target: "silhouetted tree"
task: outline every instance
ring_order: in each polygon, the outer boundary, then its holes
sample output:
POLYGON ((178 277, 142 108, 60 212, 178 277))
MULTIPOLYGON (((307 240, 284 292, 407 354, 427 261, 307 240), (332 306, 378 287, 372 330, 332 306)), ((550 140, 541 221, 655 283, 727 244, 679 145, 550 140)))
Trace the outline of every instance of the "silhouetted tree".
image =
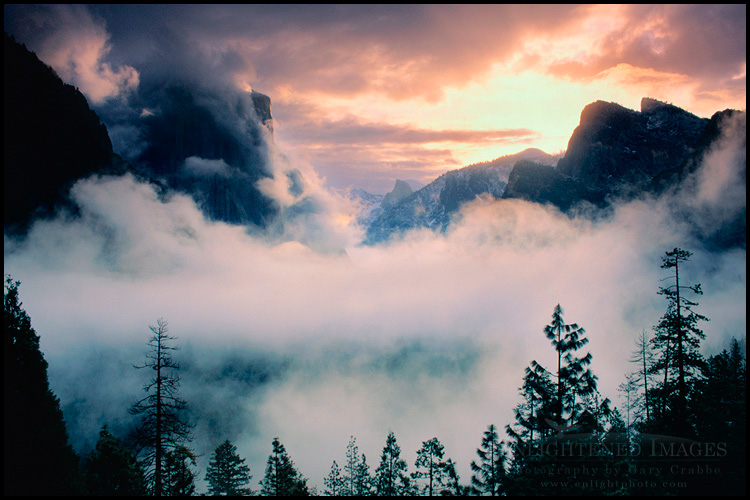
POLYGON ((346 493, 351 496, 362 496, 371 494, 372 486, 372 478, 364 454, 360 457, 358 448, 355 437, 351 435, 346 452, 346 463, 342 476, 345 486, 346 493))
POLYGON ((355 485, 357 481, 359 460, 358 446, 356 444, 356 438, 351 435, 346 451, 346 464, 344 470, 344 479, 346 483, 346 487, 350 496, 354 496, 356 493, 355 485))
POLYGON ((695 391, 689 403, 690 413, 694 415, 697 432, 697 439, 705 443, 718 443, 725 448, 716 464, 721 471, 721 475, 717 477, 705 477, 700 491, 695 494, 716 494, 745 495, 747 486, 746 479, 747 470, 746 461, 747 434, 746 403, 747 390, 746 381, 746 361, 744 353, 736 339, 732 339, 729 349, 708 358, 702 371, 702 377, 695 385, 695 391))
POLYGON ((370 468, 367 463, 365 454, 363 454, 357 466, 357 476, 355 484, 355 491, 358 496, 366 496, 374 494, 374 480, 370 472, 370 468))
POLYGON ((251 494, 250 489, 245 487, 252 478, 249 467, 244 463, 245 459, 241 458, 237 453, 237 448, 228 440, 217 447, 209 463, 206 473, 206 479, 209 485, 209 494, 214 495, 239 496, 251 494))
POLYGON ((658 392, 662 399, 661 425, 670 428, 684 436, 691 433, 687 420, 688 383, 687 378, 703 366, 703 359, 699 351, 700 341, 706 337, 697 325, 698 321, 708 321, 708 318, 693 311, 692 307, 699 305, 685 298, 685 292, 689 291, 702 296, 701 284, 685 286, 680 284, 680 264, 689 260, 692 253, 679 248, 675 248, 662 257, 662 269, 674 269, 674 284, 667 287, 660 287, 658 294, 665 296, 668 302, 667 311, 654 328, 656 335, 652 341, 657 350, 662 352, 654 369, 664 372, 664 381, 658 392), (676 380, 671 379, 676 375, 676 380))
POLYGON ((492 423, 484 433, 481 444, 477 451, 480 462, 472 461, 470 465, 473 474, 471 479, 473 490, 476 494, 495 496, 503 494, 504 483, 506 478, 506 472, 505 468, 506 456, 502 443, 499 439, 496 427, 492 423))
POLYGON ((628 436, 628 440, 632 435, 633 428, 637 422, 636 410, 639 405, 641 397, 639 393, 639 388, 636 374, 626 374, 626 380, 618 386, 618 390, 623 394, 625 414, 624 429, 628 436))
POLYGON ((329 474, 324 480, 325 489, 324 494, 328 496, 343 496, 346 488, 346 482, 336 461, 334 459, 329 474))
POLYGON ((141 416, 141 421, 135 431, 134 440, 143 462, 147 467, 147 479, 152 486, 153 495, 159 496, 165 493, 164 482, 166 471, 163 465, 165 454, 176 449, 192 439, 191 432, 192 426, 181 416, 187 405, 178 395, 180 379, 176 372, 180 367, 172 358, 171 353, 179 348, 170 344, 176 337, 169 335, 166 321, 159 319, 156 326, 149 326, 152 335, 147 342, 151 352, 146 353, 147 362, 135 368, 151 368, 154 372, 154 376, 144 387, 147 396, 134 404, 128 411, 132 414, 141 416))
POLYGON ((272 442, 272 452, 267 461, 267 465, 264 478, 261 482, 261 495, 268 496, 306 496, 310 494, 307 484, 307 479, 302 476, 296 469, 293 462, 286 452, 284 445, 280 442, 278 438, 274 438, 272 442))
POLYGON ((574 420, 582 413, 582 408, 577 405, 577 398, 581 396, 586 397, 596 392, 596 378, 587 367, 591 363, 592 357, 590 353, 580 358, 576 356, 575 352, 587 344, 589 340, 584 337, 585 330, 576 324, 566 324, 562 318, 563 311, 558 303, 553 312, 552 322, 544 328, 544 332, 557 352, 557 390, 556 399, 557 409, 556 413, 558 425, 563 426, 569 420, 574 420))
POLYGON ((554 417, 555 388, 551 382, 549 372, 535 361, 531 361, 530 366, 526 368, 520 392, 525 400, 514 409, 515 414, 516 426, 506 425, 506 431, 513 441, 513 447, 519 447, 528 444, 548 434, 551 429, 546 422, 554 417))
POLYGON ((47 374, 48 364, 39 348, 39 337, 31 325, 30 317, 21 306, 18 291, 19 283, 6 274, 4 284, 4 412, 4 494, 9 495, 44 495, 79 494, 83 486, 78 467, 79 459, 69 444, 67 431, 58 399, 50 389, 47 374))
POLYGON ((110 433, 105 425, 100 432, 95 449, 86 459, 85 466, 85 480, 87 493, 96 496, 141 496, 147 493, 146 482, 143 471, 134 454, 121 444, 120 440, 110 433))
POLYGON ((197 472, 191 468, 196 466, 196 457, 192 450, 183 445, 180 445, 168 451, 164 455, 164 475, 163 492, 165 496, 190 496, 195 493, 197 472))
POLYGON ((422 479, 426 480, 426 484, 421 488, 421 493, 428 496, 441 495, 454 495, 458 494, 458 476, 455 470, 455 463, 450 459, 444 460, 445 451, 444 447, 436 437, 422 443, 422 447, 417 453, 417 457, 415 463, 416 471, 412 473, 412 477, 415 481, 414 487, 418 492, 420 491, 416 481, 422 479))
POLYGON ((636 340, 636 349, 631 356, 630 361, 638 367, 636 372, 642 392, 642 396, 640 408, 641 423, 648 423, 651 419, 650 387, 653 387, 651 380, 652 368, 654 364, 654 355, 649 344, 649 338, 644 329, 641 334, 636 340))
POLYGON ((403 496, 409 493, 411 487, 407 473, 407 464, 400 456, 401 451, 394 434, 391 430, 387 437, 385 446, 381 454, 381 460, 375 474, 375 480, 376 494, 380 496, 403 496))

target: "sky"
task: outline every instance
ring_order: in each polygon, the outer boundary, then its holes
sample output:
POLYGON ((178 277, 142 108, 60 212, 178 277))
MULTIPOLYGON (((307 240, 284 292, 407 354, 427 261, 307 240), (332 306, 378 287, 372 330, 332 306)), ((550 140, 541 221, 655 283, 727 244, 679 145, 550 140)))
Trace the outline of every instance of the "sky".
POLYGON ((275 138, 269 146, 274 177, 262 188, 285 208, 290 202, 276 183, 291 166, 300 170, 320 210, 286 222, 288 237, 281 241, 206 218, 188 196, 159 197, 154 187, 128 175, 82 178, 70 191, 79 216, 63 213, 35 222, 25 238, 4 237, 4 271, 21 282, 20 297, 41 339, 53 389, 63 406, 72 440, 81 454, 92 447, 102 424, 123 432, 132 422, 125 409, 142 396, 143 374, 131 367, 143 360, 150 326, 163 317, 178 340, 184 395, 197 425, 194 445, 202 472, 215 446, 230 438, 252 469, 254 489, 261 480, 273 438, 278 436, 301 471, 319 491, 334 459, 341 465, 351 435, 374 470, 389 431, 394 431, 411 472, 420 443, 437 436, 456 463, 463 485, 470 482, 469 464, 489 423, 502 428, 511 421, 524 369, 533 360, 552 366, 555 353, 542 332, 559 302, 566 321, 585 327, 602 394, 617 402, 637 336, 651 330, 665 310, 665 300, 656 293, 668 275, 659 267, 663 253, 677 246, 695 252, 680 277, 703 285, 698 311, 706 316, 704 353, 715 353, 746 332, 746 250, 707 250, 685 225, 685 214, 707 231, 746 208, 746 188, 738 166, 744 158, 744 121, 725 123, 721 140, 680 190, 658 199, 645 198, 614 206, 610 217, 592 220, 523 201, 479 199, 464 207, 445 235, 418 229, 387 245, 365 247, 349 201, 333 188, 360 187, 386 193, 397 178, 428 181, 447 170, 535 146, 552 153, 564 149, 585 105, 602 98, 637 110, 642 96, 659 97, 706 117, 724 108, 745 108, 745 6, 209 6, 4 6, 4 28, 83 92, 95 109, 114 109, 148 86, 172 77, 221 92, 256 90, 271 96, 275 138))
POLYGON ((553 154, 564 149, 585 104, 601 99, 639 110, 641 97, 648 96, 673 103, 700 116, 709 117, 717 110, 746 107, 746 5, 333 5, 260 5, 238 6, 174 5, 5 6, 4 27, 56 69, 64 81, 77 85, 94 105, 120 99, 168 73, 170 77, 257 90, 271 97, 276 139, 284 151, 309 164, 334 188, 359 187, 379 194, 389 191, 397 178, 428 182, 448 170, 534 147, 553 154))

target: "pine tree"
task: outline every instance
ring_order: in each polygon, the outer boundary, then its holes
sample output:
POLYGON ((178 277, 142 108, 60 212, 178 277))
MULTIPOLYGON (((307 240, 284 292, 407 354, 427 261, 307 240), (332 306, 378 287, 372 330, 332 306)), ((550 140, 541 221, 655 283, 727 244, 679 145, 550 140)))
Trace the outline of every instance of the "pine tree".
POLYGON ((420 489, 423 494, 428 496, 441 495, 441 496, 458 494, 458 476, 455 470, 455 465, 451 459, 444 460, 445 451, 444 447, 435 436, 431 439, 422 443, 422 447, 417 453, 417 457, 415 463, 416 471, 411 475, 415 482, 415 489, 420 490, 415 481, 425 480, 425 485, 420 489))
POLYGON ((129 410, 130 414, 141 415, 141 421, 134 433, 134 440, 144 463, 147 467, 147 479, 152 486, 153 495, 158 496, 164 494, 164 481, 166 472, 164 466, 165 454, 176 449, 192 439, 191 432, 192 426, 185 421, 182 415, 187 406, 185 401, 179 398, 178 393, 180 379, 176 372, 179 366, 172 358, 171 353, 179 348, 169 344, 177 337, 169 335, 166 321, 159 319, 156 326, 149 326, 152 334, 148 342, 150 348, 145 364, 135 368, 150 368, 155 372, 154 377, 143 387, 148 396, 135 403, 129 410))
POLYGON ((394 434, 391 430, 387 437, 385 446, 381 454, 381 458, 380 463, 376 471, 375 483, 377 496, 404 496, 410 492, 410 483, 407 474, 407 463, 399 457, 401 451, 394 434))
POLYGON ((167 496, 190 496, 194 494, 196 488, 195 481, 197 478, 197 472, 191 468, 196 466, 196 456, 190 449, 183 445, 181 445, 164 453, 164 471, 163 494, 167 496))
POLYGON ((474 493, 481 495, 487 495, 494 496, 503 494, 506 477, 506 472, 505 468, 506 456, 502 443, 499 439, 496 427, 492 423, 485 432, 480 447, 476 450, 479 457, 479 463, 472 461, 470 466, 473 473, 471 481, 474 493))
POLYGON ((708 358, 702 371, 702 377, 696 384, 696 390, 690 402, 690 410, 695 416, 698 441, 709 443, 722 443, 725 448, 718 460, 714 462, 721 475, 711 478, 705 477, 700 490, 696 490, 696 494, 725 495, 723 494, 744 496, 747 487, 746 478, 747 469, 746 464, 747 432, 746 405, 747 390, 746 379, 746 361, 744 353, 737 340, 733 338, 728 349, 708 358))
POLYGON ((526 368, 520 392, 524 399, 514 410, 515 414, 516 426, 506 425, 506 432, 513 440, 514 448, 530 445, 535 439, 539 439, 547 435, 550 429, 546 421, 553 419, 555 389, 551 381, 549 372, 536 362, 532 361, 530 366, 526 368))
POLYGON ((100 432, 95 449, 86 459, 85 476, 86 488, 88 495, 103 496, 141 496, 147 493, 146 483, 143 471, 135 456, 121 444, 120 440, 111 434, 105 425, 100 432))
POLYGON ((363 454, 357 466, 357 478, 355 484, 355 491, 357 496, 368 496, 373 494, 374 484, 373 485, 374 480, 370 473, 370 468, 367 463, 365 454, 363 454))
POLYGON ((334 459, 329 474, 324 480, 324 485, 327 489, 323 493, 328 496, 344 496, 346 488, 346 482, 336 461, 334 459))
POLYGON ((206 479, 209 485, 209 493, 215 496, 219 495, 236 496, 250 495, 251 491, 246 486, 252 478, 249 467, 243 463, 246 461, 237 454, 237 448, 228 439, 226 441, 217 447, 209 463, 206 473, 206 479))
POLYGON ((577 419, 584 409, 577 404, 577 398, 591 396, 596 390, 596 376, 586 367, 591 363, 592 357, 590 353, 580 358, 576 356, 575 352, 587 344, 589 340, 584 337, 585 330, 576 324, 566 324, 562 318, 563 311, 558 303, 553 312, 552 322, 544 328, 544 332, 557 352, 557 374, 556 408, 557 425, 563 427, 567 421, 577 419))
POLYGON ((670 427, 679 434, 686 435, 691 434, 687 419, 688 389, 688 378, 703 366, 703 359, 699 351, 700 341, 706 337, 697 325, 698 321, 708 321, 708 318, 693 311, 692 308, 699 305, 685 298, 685 292, 689 291, 702 296, 701 284, 685 286, 680 284, 680 264, 688 261, 692 253, 677 247, 663 255, 661 269, 674 269, 674 284, 667 287, 660 287, 658 294, 665 296, 668 302, 667 311, 654 328, 656 335, 652 342, 662 354, 654 368, 664 372, 664 382, 659 391, 662 399, 662 425, 670 427))
POLYGON ((47 374, 48 364, 39 348, 39 337, 32 326, 30 318, 23 308, 19 298, 18 288, 20 283, 6 275, 4 285, 4 449, 4 494, 9 495, 42 495, 79 494, 84 486, 78 468, 79 459, 70 445, 65 423, 58 399, 50 389, 47 374))
POLYGON ((641 396, 639 393, 639 387, 636 374, 626 374, 626 381, 621 383, 618 389, 623 395, 624 400, 625 418, 624 423, 625 427, 624 429, 630 442, 633 433, 633 429, 637 422, 637 409, 640 404, 641 396))
POLYGON ((358 447, 356 444, 356 439, 354 436, 350 436, 349 442, 347 446, 346 455, 346 464, 344 470, 344 479, 346 483, 346 488, 350 497, 356 495, 356 486, 359 469, 358 470, 359 462, 359 454, 358 447))
POLYGON ((302 476, 296 469, 293 462, 287 453, 284 446, 279 440, 279 438, 274 438, 272 442, 272 452, 267 461, 267 465, 264 478, 261 482, 261 495, 268 496, 306 496, 310 494, 307 485, 307 479, 302 476))
POLYGON ((637 377, 642 390, 641 404, 638 409, 641 423, 645 424, 651 421, 651 394, 649 389, 653 387, 652 378, 652 368, 654 364, 654 358, 653 351, 650 349, 648 336, 644 329, 641 334, 635 341, 636 349, 631 356, 630 361, 638 367, 636 371, 637 377))

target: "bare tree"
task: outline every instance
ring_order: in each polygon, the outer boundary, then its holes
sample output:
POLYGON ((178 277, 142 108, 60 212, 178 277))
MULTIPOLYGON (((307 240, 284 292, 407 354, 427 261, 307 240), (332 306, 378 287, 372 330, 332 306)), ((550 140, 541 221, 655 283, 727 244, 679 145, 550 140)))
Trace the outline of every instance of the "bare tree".
POLYGON ((176 372, 180 367, 172 358, 171 353, 179 348, 169 343, 177 338, 169 335, 166 321, 160 318, 155 326, 148 326, 153 334, 148 341, 150 351, 146 354, 147 362, 134 368, 151 368, 154 372, 153 378, 144 386, 144 390, 149 395, 133 404, 129 411, 132 415, 141 415, 141 420, 135 431, 134 439, 138 452, 147 468, 147 479, 153 486, 153 494, 160 497, 164 492, 164 482, 166 471, 164 465, 165 454, 175 450, 186 442, 192 440, 191 432, 192 426, 183 419, 182 414, 186 407, 186 402, 178 397, 180 379, 176 372))

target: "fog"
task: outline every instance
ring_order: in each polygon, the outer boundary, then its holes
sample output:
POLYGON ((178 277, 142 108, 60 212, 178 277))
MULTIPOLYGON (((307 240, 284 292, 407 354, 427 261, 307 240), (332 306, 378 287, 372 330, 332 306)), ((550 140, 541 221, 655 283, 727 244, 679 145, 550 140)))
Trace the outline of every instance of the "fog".
MULTIPOLYGON (((607 217, 571 217, 549 207, 518 200, 479 199, 465 206, 445 234, 419 229, 382 246, 360 246, 361 233, 347 199, 326 190, 314 171, 272 150, 274 177, 263 189, 282 206, 283 235, 250 235, 244 228, 206 220, 190 197, 182 195, 159 196, 153 187, 130 177, 93 177, 79 181, 70 191, 80 215, 60 212, 55 218, 37 221, 23 240, 4 239, 5 273, 21 281, 20 297, 41 339, 41 347, 50 365, 50 384, 60 399, 74 445, 81 454, 90 450, 103 423, 124 434, 132 424, 126 408, 140 397, 145 374, 131 367, 143 361, 150 325, 164 317, 182 349, 175 356, 182 364, 182 396, 189 402, 202 472, 215 446, 230 438, 252 469, 254 488, 263 475, 272 437, 279 437, 303 474, 320 489, 333 459, 342 464, 348 438, 353 435, 374 471, 388 431, 394 431, 411 471, 420 442, 438 436, 457 465, 463 484, 470 480, 469 464, 488 424, 510 424, 524 369, 532 359, 551 366, 555 354, 542 332, 556 304, 563 306, 565 320, 585 327, 602 394, 619 404, 617 387, 634 367, 628 362, 636 336, 655 325, 667 304, 656 292, 670 274, 659 268, 664 252, 680 246, 695 253, 680 271, 685 283, 701 282, 705 293, 696 309, 706 316, 704 350, 708 355, 725 347, 732 337, 744 338, 746 326, 746 250, 710 252, 696 237, 694 221, 706 216, 705 226, 713 228, 745 207, 746 196, 736 182, 744 177, 744 155, 729 127, 726 137, 682 189, 656 199, 645 198, 617 205, 607 217), (294 191, 290 171, 301 172, 294 191), (315 209, 290 209, 301 204, 315 209)), ((201 168, 224 167, 192 161, 201 168)))
MULTIPOLYGON (((143 362, 150 326, 163 317, 181 349, 174 357, 181 364, 182 396, 188 403, 202 478, 213 449, 229 438, 250 466, 256 491, 275 437, 279 437, 299 469, 320 492, 333 460, 343 465, 346 446, 352 435, 374 471, 389 430, 394 431, 411 473, 420 443, 437 436, 457 464, 462 484, 470 483, 470 465, 486 426, 511 424, 524 369, 533 360, 550 367, 556 356, 543 332, 557 303, 563 307, 565 320, 585 328, 601 393, 619 405, 618 386, 635 367, 628 360, 643 329, 649 333, 667 307, 658 291, 670 274, 659 267, 664 253, 678 246, 695 253, 680 271, 685 283, 702 283, 697 311, 711 319, 703 325, 705 355, 724 349, 732 337, 744 339, 746 328, 746 250, 712 251, 705 238, 746 209, 745 126, 743 113, 680 190, 617 204, 605 215, 593 215, 583 207, 576 216, 524 201, 481 198, 464 206, 445 233, 416 229, 385 245, 361 246, 363 228, 356 226, 356 207, 303 159, 310 151, 282 151, 266 136, 269 175, 256 186, 279 206, 279 217, 265 233, 207 220, 190 196, 162 192, 132 176, 82 178, 69 192, 78 210, 35 222, 22 240, 4 236, 4 272, 22 283, 19 292, 49 366, 50 385, 61 402, 73 446, 81 455, 90 452, 104 423, 121 438, 133 427, 127 408, 141 397, 147 374, 132 367, 143 362)), ((451 12, 407 6, 384 18, 363 10, 354 30, 327 11, 252 7, 248 16, 223 8, 219 17, 204 16, 202 9, 150 7, 147 12, 127 7, 7 6, 5 25, 67 81, 80 87, 108 127, 116 152, 132 160, 145 149, 141 118, 158 112, 160 85, 179 80, 234 138, 247 137, 248 95, 237 90, 250 83, 273 98, 300 88, 313 92, 315 107, 276 106, 275 125, 325 123, 342 150, 360 136, 366 147, 355 149, 361 168, 378 148, 363 139, 386 137, 408 166, 408 148, 460 132, 319 116, 318 93, 346 96, 363 87, 402 99, 411 94, 435 101, 446 84, 458 84, 486 71, 498 57, 543 28, 580 20, 579 7, 519 9, 518 16, 535 20, 504 31, 480 9, 446 23, 441 20, 451 12), (496 43, 477 43, 462 27, 456 36, 433 36, 436 27, 476 26, 478 19, 496 43), (382 59, 394 68, 408 67, 416 46, 418 55, 440 53, 440 58, 416 57, 427 68, 383 79, 382 59), (328 36, 309 37, 311 22, 325 25, 328 36), (374 35, 388 51, 382 55, 370 53, 374 35), (341 46, 358 55, 345 66, 341 46), (250 37, 247 22, 258 32, 250 37)), ((236 167, 224 159, 192 157, 182 165, 185 175, 236 175, 236 167)), ((727 58, 720 75, 731 75, 745 51, 742 43, 720 52, 727 58)), ((425 150, 413 173, 451 155, 441 150, 425 150)), ((364 178, 342 155, 334 156, 343 177, 364 178)), ((297 137, 313 152, 318 131, 302 128, 297 137)), ((581 68, 597 72, 611 65, 606 54, 581 68)), ((699 60, 717 60, 713 43, 704 43, 699 60)), ((535 134, 531 129, 502 129, 516 138, 535 134)), ((371 165, 390 174, 390 164, 378 157, 371 165)), ((643 54, 620 48, 612 54, 643 54)))

